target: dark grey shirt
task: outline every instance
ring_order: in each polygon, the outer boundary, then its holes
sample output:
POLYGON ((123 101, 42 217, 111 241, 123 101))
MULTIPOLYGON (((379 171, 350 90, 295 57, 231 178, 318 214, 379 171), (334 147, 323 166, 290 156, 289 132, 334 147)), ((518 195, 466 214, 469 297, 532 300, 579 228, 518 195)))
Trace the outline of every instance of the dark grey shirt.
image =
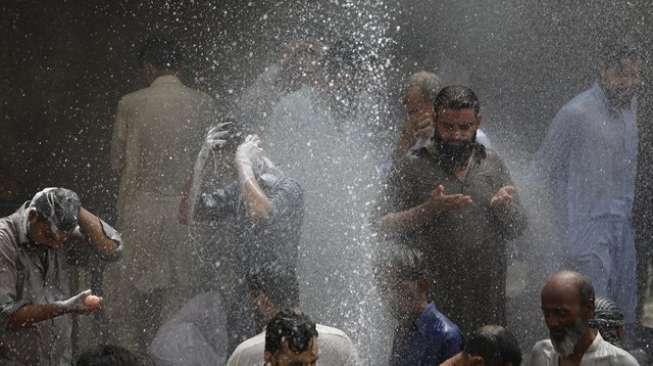
POLYGON ((304 207, 303 198, 303 189, 294 179, 282 177, 270 187, 262 187, 272 204, 272 217, 263 223, 256 223, 247 217, 243 201, 240 196, 240 188, 238 182, 231 183, 222 189, 208 193, 203 193, 198 207, 202 214, 220 218, 230 215, 235 215, 237 219, 241 270, 246 271, 264 268, 272 270, 282 270, 295 273, 297 265, 299 244, 304 207))
POLYGON ((72 284, 75 268, 87 265, 93 256, 103 260, 117 260, 122 252, 122 241, 118 232, 100 219, 106 237, 116 242, 118 246, 111 256, 101 255, 78 228, 62 249, 55 249, 36 245, 27 235, 27 202, 13 214, 0 220, 0 365, 66 365, 71 363, 71 343, 72 315, 68 314, 49 320, 36 323, 31 327, 14 331, 8 330, 8 321, 17 310, 28 304, 47 304, 66 299, 76 294, 72 284))

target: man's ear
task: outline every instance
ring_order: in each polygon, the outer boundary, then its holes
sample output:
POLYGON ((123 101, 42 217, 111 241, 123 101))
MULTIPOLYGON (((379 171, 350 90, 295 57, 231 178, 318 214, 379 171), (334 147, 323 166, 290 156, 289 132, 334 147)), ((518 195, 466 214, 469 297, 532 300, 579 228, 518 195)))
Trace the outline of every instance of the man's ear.
POLYGON ((480 356, 470 356, 469 359, 469 364, 467 365, 478 366, 485 366, 485 364, 484 359, 480 356))
POLYGON ((27 217, 28 221, 30 224, 34 224, 38 219, 38 213, 36 209, 34 208, 29 208, 27 217))
POLYGON ((481 114, 479 114, 481 113, 477 114, 477 122, 479 126, 482 124, 482 120, 483 118, 481 114))
POLYGON ((266 351, 265 353, 264 351, 264 358, 265 366, 270 366, 274 364, 274 357, 271 352, 266 351))

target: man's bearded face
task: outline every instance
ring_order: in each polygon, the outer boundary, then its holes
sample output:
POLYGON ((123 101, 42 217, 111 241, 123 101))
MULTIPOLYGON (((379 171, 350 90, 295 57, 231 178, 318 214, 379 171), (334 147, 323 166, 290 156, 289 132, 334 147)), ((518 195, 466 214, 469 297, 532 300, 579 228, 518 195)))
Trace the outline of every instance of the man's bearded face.
POLYGON ((466 158, 471 146, 475 141, 476 134, 480 124, 480 116, 471 108, 461 110, 445 109, 438 111, 435 123, 435 141, 443 157, 456 161, 460 159, 466 158))
POLYGON ((617 107, 627 107, 635 96, 641 84, 641 60, 635 57, 633 58, 625 58, 620 62, 615 65, 607 66, 603 67, 600 72, 602 88, 611 104, 617 107))
POLYGON ((583 335, 587 327, 584 321, 579 318, 571 325, 554 330, 550 328, 550 339, 557 353, 564 357, 570 356, 574 351, 577 344, 583 335))

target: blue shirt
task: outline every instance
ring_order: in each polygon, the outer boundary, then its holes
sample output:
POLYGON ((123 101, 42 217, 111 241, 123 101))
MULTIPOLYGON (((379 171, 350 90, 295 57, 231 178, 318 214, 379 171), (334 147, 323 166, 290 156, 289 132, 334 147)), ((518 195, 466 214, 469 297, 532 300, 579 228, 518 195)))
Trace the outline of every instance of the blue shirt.
POLYGON ((636 104, 634 100, 630 105, 622 107, 612 106, 597 81, 591 88, 575 97, 558 112, 535 159, 535 179, 545 184, 551 194, 556 226, 566 250, 573 257, 589 255, 593 251, 592 244, 600 241, 601 229, 607 220, 631 221, 637 158, 638 132, 636 121, 636 104))
POLYGON ((411 328, 403 333, 395 334, 390 362, 390 366, 433 366, 438 365, 458 353, 462 351, 463 339, 459 327, 437 310, 433 303, 429 303, 423 312, 414 322, 411 328))

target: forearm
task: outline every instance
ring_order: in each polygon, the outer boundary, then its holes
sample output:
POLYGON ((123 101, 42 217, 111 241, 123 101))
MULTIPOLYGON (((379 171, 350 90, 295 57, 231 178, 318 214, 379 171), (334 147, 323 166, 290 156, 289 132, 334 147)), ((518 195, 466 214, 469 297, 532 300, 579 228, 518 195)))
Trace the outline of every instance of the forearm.
POLYGON ((8 327, 11 330, 17 330, 23 328, 27 328, 38 322, 45 321, 66 314, 66 311, 60 305, 54 304, 29 304, 20 308, 9 318, 8 327))
POLYGON ((493 209, 494 215, 507 239, 513 239, 523 233, 527 226, 527 217, 523 208, 519 202, 514 201, 504 207, 498 207, 493 209))
POLYGON ((240 187, 243 198, 247 210, 248 216, 256 220, 267 220, 271 217, 272 211, 272 204, 270 200, 261 188, 255 179, 253 179, 254 175, 245 173, 241 170, 252 168, 239 168, 240 187))
POLYGON ((79 224, 82 232, 86 234, 91 242, 95 245, 97 250, 101 253, 109 256, 113 254, 118 247, 117 243, 105 235, 100 219, 96 216, 92 214, 82 207, 80 210, 79 224))

